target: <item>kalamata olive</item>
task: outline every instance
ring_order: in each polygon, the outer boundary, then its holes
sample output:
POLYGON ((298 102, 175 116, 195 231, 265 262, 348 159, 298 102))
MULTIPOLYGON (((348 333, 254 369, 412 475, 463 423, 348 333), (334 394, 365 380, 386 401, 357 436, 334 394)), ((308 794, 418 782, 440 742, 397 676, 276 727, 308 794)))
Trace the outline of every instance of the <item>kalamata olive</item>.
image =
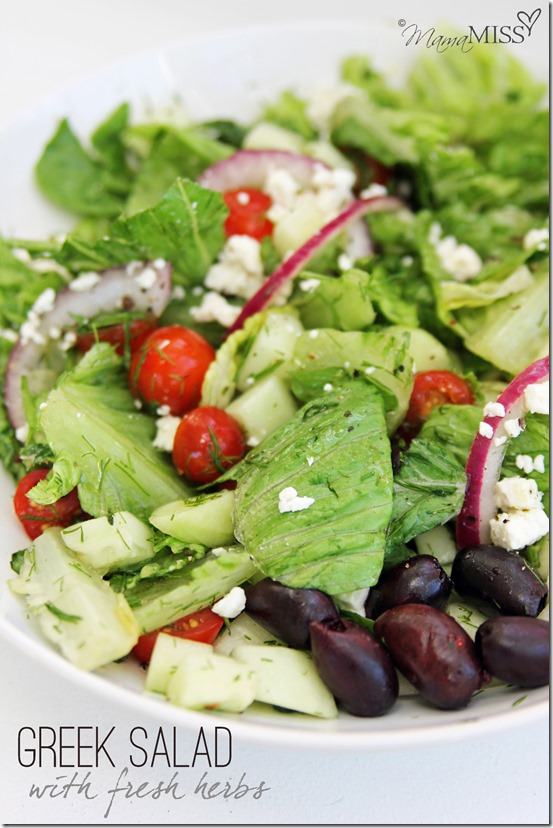
POLYGON ((495 545, 482 545, 463 548, 455 557, 452 568, 451 577, 456 591, 461 595, 468 598, 485 600, 495 606, 504 615, 537 616, 545 605, 548 590, 523 556, 495 545))
POLYGON ((549 684, 550 642, 550 632, 549 623, 532 617, 499 616, 486 620, 476 631, 475 643, 485 669, 494 677, 509 684, 525 687, 536 687, 549 684))
POLYGON ((406 603, 422 603, 442 608, 445 604, 451 591, 451 581, 435 557, 428 555, 416 555, 383 571, 377 584, 371 588, 365 606, 365 611, 368 618, 375 619, 386 610, 394 606, 406 603))
POLYGON ((317 621, 310 623, 311 644, 314 663, 322 680, 344 709, 355 716, 374 717, 385 714, 394 704, 398 695, 398 678, 388 652, 370 632, 354 622, 343 619, 317 621))
POLYGON ((291 588, 267 578, 246 589, 246 612, 253 617, 256 621, 291 647, 306 650, 309 646, 309 625, 311 621, 318 621, 327 619, 338 618, 338 611, 331 597, 319 590, 307 588, 291 588))
POLYGON ((375 621, 375 632, 382 637, 395 665, 410 683, 414 685, 421 695, 438 707, 445 709, 454 709, 466 706, 474 692, 481 686, 483 678, 481 668, 473 642, 457 622, 441 610, 427 605, 411 603, 397 606, 386 611, 375 621))

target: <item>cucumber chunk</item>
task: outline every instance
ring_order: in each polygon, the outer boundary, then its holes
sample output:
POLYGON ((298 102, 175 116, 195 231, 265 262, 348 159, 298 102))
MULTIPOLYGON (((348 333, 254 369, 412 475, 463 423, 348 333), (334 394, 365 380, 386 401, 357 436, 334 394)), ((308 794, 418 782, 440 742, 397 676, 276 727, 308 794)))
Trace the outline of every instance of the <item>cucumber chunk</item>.
POLYGON ((332 695, 320 678, 309 654, 305 652, 283 647, 240 645, 233 650, 233 657, 255 671, 258 678, 258 686, 255 697, 258 701, 323 718, 334 718, 338 715, 336 705, 332 695))
POLYGON ((139 626, 124 596, 114 592, 98 573, 80 561, 72 550, 66 548, 59 528, 50 528, 38 537, 27 551, 18 577, 9 582, 13 591, 24 596, 29 609, 37 619, 44 635, 59 648, 67 659, 81 669, 89 671, 127 655, 138 640, 139 626))
POLYGON ((441 525, 421 534, 415 538, 415 543, 418 555, 430 555, 435 557, 439 562, 441 566, 450 566, 453 562, 458 550, 454 540, 449 530, 445 525, 441 525))
POLYGON ((269 632, 252 618, 246 612, 242 612, 221 631, 213 646, 216 654, 230 656, 235 648, 240 645, 251 646, 260 645, 275 646, 279 645, 284 646, 283 642, 278 639, 269 632))
POLYGON ((233 659, 220 655, 196 652, 185 655, 169 681, 167 689, 167 697, 173 703, 189 709, 213 708, 231 712, 241 712, 251 705, 255 698, 257 686, 257 677, 254 670, 233 659))
POLYGON ((415 372, 420 372, 434 370, 446 370, 456 372, 462 371, 462 366, 457 355, 448 349, 438 340, 424 329, 418 328, 410 328, 402 326, 388 326, 387 333, 400 335, 406 332, 410 335, 409 353, 413 360, 415 372))
POLYGON ((263 324, 256 336, 244 359, 237 375, 236 385, 239 391, 246 391, 252 383, 259 380, 270 372, 272 376, 285 376, 288 372, 297 339, 304 329, 297 316, 291 313, 275 310, 267 313, 263 324))
POLYGON ((164 633, 160 633, 157 637, 147 671, 145 687, 148 691, 166 694, 169 681, 179 665, 186 656, 191 653, 208 654, 213 652, 213 646, 209 644, 182 638, 164 633))
POLYGON ((288 151, 301 154, 303 151, 303 138, 299 134, 269 122, 260 122, 253 127, 245 136, 243 142, 243 149, 258 150, 268 149, 288 151))
POLYGON ((174 501, 164 505, 155 510, 150 517, 150 522, 161 531, 186 543, 203 545, 211 548, 235 544, 232 518, 234 503, 234 492, 226 489, 212 494, 205 494, 185 500, 174 501))
POLYGON ((78 523, 62 530, 62 537, 66 546, 77 553, 78 557, 93 568, 103 574, 149 559, 154 555, 151 527, 126 510, 114 514, 110 517, 99 517, 78 523))
POLYGON ((245 434, 250 445, 256 445, 293 417, 297 410, 297 405, 284 381, 277 376, 271 375, 262 380, 234 400, 227 406, 226 411, 238 422, 245 434))
POLYGON ((223 551, 219 555, 210 554, 169 576, 151 580, 147 579, 134 587, 129 597, 133 611, 143 633, 155 630, 193 612, 210 606, 229 592, 233 587, 241 584, 257 573, 257 567, 242 547, 237 546, 223 551))

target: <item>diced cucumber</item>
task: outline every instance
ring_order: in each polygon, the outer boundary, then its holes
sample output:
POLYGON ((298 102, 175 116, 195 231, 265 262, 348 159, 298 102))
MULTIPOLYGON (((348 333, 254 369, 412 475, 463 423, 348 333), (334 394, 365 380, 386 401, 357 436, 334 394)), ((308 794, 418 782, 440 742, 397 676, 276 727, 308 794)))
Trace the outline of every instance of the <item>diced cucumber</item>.
POLYGON ((132 609, 139 623, 142 632, 149 632, 171 623, 177 619, 203 608, 210 606, 229 592, 233 587, 241 584, 256 573, 257 569, 250 557, 241 547, 233 547, 217 555, 209 553, 203 558, 178 571, 174 575, 152 580, 147 579, 135 587, 132 592, 132 609))
POLYGON ((249 131, 244 138, 242 145, 244 149, 254 150, 271 149, 289 151, 302 154, 304 141, 300 135, 270 122, 260 122, 249 131))
POLYGON ((457 548, 454 540, 449 530, 446 526, 442 525, 434 528, 418 536, 415 540, 417 551, 419 555, 430 555, 435 557, 439 562, 442 567, 451 565, 457 553, 457 548))
POLYGON ((230 403, 226 410, 239 424, 243 430, 250 445, 257 444, 275 431, 279 427, 290 420, 297 410, 297 405, 284 381, 276 376, 272 375, 262 380, 230 403))
POLYGON ((64 545, 60 528, 50 528, 38 537, 27 551, 18 577, 9 582, 13 591, 24 596, 29 609, 36 617, 45 636, 59 648, 68 660, 83 670, 92 670, 127 655, 138 640, 139 626, 124 596, 114 592, 106 581, 95 571, 81 562, 74 553, 64 545))
POLYGON ((449 350, 438 340, 424 329, 418 328, 411 328, 397 325, 388 327, 387 332, 399 335, 407 331, 410 336, 409 352, 414 362, 414 371, 419 372, 434 370, 447 370, 455 372, 461 371, 462 367, 458 356, 449 350))
POLYGON ((255 700, 257 685, 257 677, 254 670, 229 657, 213 654, 191 653, 184 657, 169 681, 167 689, 167 696, 172 703, 191 709, 213 708, 231 712, 242 712, 255 700))
POLYGON ((62 530, 62 537, 65 545, 77 553, 78 557, 96 570, 104 574, 151 558, 154 554, 151 527, 126 510, 114 514, 110 517, 100 517, 81 522, 62 530))
POLYGON ((204 494, 185 500, 174 501, 156 509, 150 517, 150 522, 161 531, 186 543, 203 545, 211 548, 235 544, 232 518, 234 503, 234 491, 224 489, 212 494, 204 494))
POLYGON ((353 169, 352 165, 349 161, 330 141, 319 140, 307 142, 304 147, 304 153, 331 167, 353 169))
POLYGON ((166 694, 169 681, 179 665, 186 656, 191 653, 209 654, 213 652, 213 646, 209 644, 160 633, 157 637, 147 671, 145 686, 148 691, 166 694))
POLYGON ((269 632, 252 618, 246 612, 242 612, 221 631, 213 646, 216 654, 230 656, 235 648, 240 645, 250 646, 261 645, 274 646, 283 645, 283 642, 278 639, 269 632))
POLYGON ((283 256, 297 249, 315 234, 325 223, 325 213, 314 193, 304 193, 290 212, 275 225, 273 233, 273 241, 276 249, 283 256))
POLYGON ((267 313, 263 324, 256 336, 241 366, 237 376, 237 390, 242 391, 248 390, 252 383, 265 377, 270 373, 273 376, 281 376, 287 373, 297 339, 304 329, 297 316, 291 313, 274 310, 267 313))
POLYGON ((324 718, 334 718, 338 715, 336 705, 332 695, 320 678, 309 654, 305 652, 282 647, 240 645, 233 650, 233 657, 252 668, 258 676, 257 701, 324 718))

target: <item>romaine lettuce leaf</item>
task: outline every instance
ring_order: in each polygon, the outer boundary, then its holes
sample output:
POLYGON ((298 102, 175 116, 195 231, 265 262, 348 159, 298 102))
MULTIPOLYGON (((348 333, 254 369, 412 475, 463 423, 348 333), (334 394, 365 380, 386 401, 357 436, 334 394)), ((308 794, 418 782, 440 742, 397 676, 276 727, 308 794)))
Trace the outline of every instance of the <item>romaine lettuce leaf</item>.
POLYGON ((155 429, 154 418, 136 411, 122 361, 108 344, 96 344, 74 369, 62 375, 40 410, 39 425, 56 458, 51 474, 33 490, 33 498, 42 503, 52 503, 77 485, 80 502, 85 512, 95 517, 126 510, 143 519, 148 519, 153 510, 163 504, 188 495, 189 491, 169 462, 152 445, 155 429))
POLYGON ((389 443, 387 439, 382 398, 377 391, 361 383, 351 383, 307 404, 289 421, 249 454, 236 469, 235 535, 265 574, 293 587, 316 587, 331 594, 343 593, 375 584, 383 563, 386 528, 392 511, 392 475, 389 443), (310 505, 298 511, 281 511, 279 504, 283 491, 295 488, 300 498, 312 498, 310 505))

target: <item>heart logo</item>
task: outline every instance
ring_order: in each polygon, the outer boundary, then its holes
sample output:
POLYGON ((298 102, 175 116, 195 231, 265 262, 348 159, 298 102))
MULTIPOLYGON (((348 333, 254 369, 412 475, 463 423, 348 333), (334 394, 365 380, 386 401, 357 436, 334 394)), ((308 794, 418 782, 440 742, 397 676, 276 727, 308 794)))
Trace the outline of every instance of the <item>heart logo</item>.
POLYGON ((517 18, 519 22, 526 26, 528 30, 528 35, 530 35, 533 26, 540 16, 541 14, 541 9, 537 8, 530 14, 524 11, 519 11, 517 14, 517 18))

